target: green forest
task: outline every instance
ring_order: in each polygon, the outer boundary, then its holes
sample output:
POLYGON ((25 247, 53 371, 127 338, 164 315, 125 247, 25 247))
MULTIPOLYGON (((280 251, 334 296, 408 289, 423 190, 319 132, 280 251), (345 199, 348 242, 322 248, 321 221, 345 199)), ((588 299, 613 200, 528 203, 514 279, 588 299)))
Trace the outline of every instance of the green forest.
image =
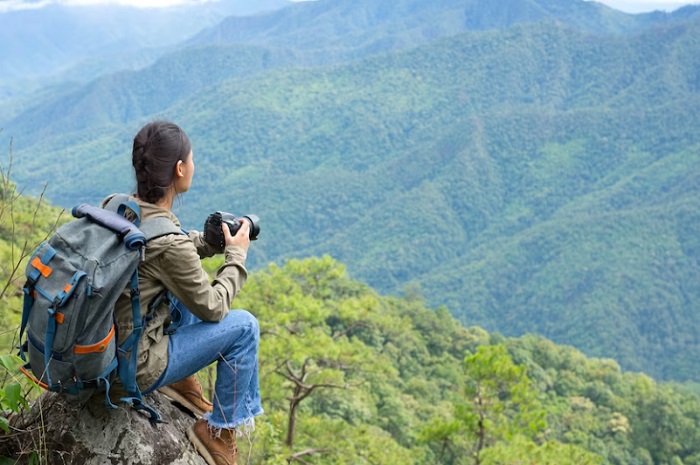
MULTIPOLYGON (((700 465, 700 397, 688 387, 658 383, 645 374, 623 371, 615 360, 589 358, 573 347, 559 345, 534 334, 511 339, 475 326, 464 327, 444 307, 431 311, 417 288, 409 289, 401 296, 383 296, 371 287, 350 277, 344 264, 328 256, 294 259, 254 272, 234 305, 251 311, 261 323, 260 368, 261 391, 266 414, 259 418, 252 441, 239 443, 242 464, 287 464, 292 456, 311 464, 470 464, 513 465, 527 463, 559 465, 700 465)), ((3 234, 0 243, 4 254, 23 248, 22 236, 37 242, 65 218, 57 209, 34 199, 16 195, 15 186, 5 183, 1 205, 3 234)), ((11 269, 4 268, 1 283, 7 289, 0 304, 2 347, 0 371, 12 366, 8 358, 18 328, 20 303, 11 269)), ((1 410, 7 410, 15 396, 14 373, 4 373, 0 393, 1 410)), ((207 260, 206 269, 217 270, 221 257, 207 260)), ((26 458, 32 451, 25 451, 11 460, 26 458)))
MULTIPOLYGON (((145 122, 163 118, 181 124, 193 143, 196 171, 192 188, 173 208, 187 229, 198 229, 215 209, 261 217, 261 234, 249 253, 250 280, 235 304, 257 315, 262 329, 260 360, 264 415, 252 443, 240 445, 247 464, 284 464, 300 459, 310 464, 415 464, 524 465, 523 456, 538 464, 700 465, 700 310, 700 111, 700 7, 687 7, 671 14, 626 15, 593 2, 574 0, 396 0, 390 8, 381 0, 318 0, 250 18, 232 18, 167 51, 151 50, 144 68, 105 73, 86 83, 70 81, 0 106, 0 153, 10 146, 10 161, 3 165, 0 204, 0 353, 12 354, 20 318, 23 259, 58 224, 69 219, 62 209, 133 189, 130 159, 132 137, 145 122)), ((25 408, 12 356, 0 355, 0 411, 25 408)), ((213 273, 218 261, 205 264, 213 273)))
POLYGON ((661 380, 699 380, 695 362, 700 358, 698 252, 700 147, 696 136, 699 119, 700 20, 696 14, 666 23, 602 33, 565 21, 520 22, 501 28, 461 32, 405 50, 379 52, 337 64, 318 64, 317 50, 276 48, 265 44, 199 43, 168 55, 144 70, 108 75, 73 93, 56 95, 7 123, 4 135, 15 140, 18 179, 34 188, 49 183, 48 196, 55 204, 68 208, 81 202, 98 203, 107 193, 131 191, 130 139, 144 121, 162 116, 180 123, 193 140, 197 171, 193 186, 175 212, 188 228, 199 229, 209 212, 219 210, 260 216, 263 233, 249 259, 254 271, 290 259, 329 254, 347 266, 352 276, 387 294, 398 295, 418 283, 431 309, 444 304, 460 322, 511 336, 533 333, 576 347, 588 355, 614 358, 626 369, 646 372, 661 380))

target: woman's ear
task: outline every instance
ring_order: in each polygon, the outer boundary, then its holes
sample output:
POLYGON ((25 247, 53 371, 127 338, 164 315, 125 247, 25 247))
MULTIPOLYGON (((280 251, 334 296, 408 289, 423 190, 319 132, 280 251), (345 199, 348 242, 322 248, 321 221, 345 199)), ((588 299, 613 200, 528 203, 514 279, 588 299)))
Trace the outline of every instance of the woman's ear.
POLYGON ((176 165, 175 170, 175 175, 177 178, 181 178, 185 176, 184 169, 184 164, 182 160, 179 160, 176 165))

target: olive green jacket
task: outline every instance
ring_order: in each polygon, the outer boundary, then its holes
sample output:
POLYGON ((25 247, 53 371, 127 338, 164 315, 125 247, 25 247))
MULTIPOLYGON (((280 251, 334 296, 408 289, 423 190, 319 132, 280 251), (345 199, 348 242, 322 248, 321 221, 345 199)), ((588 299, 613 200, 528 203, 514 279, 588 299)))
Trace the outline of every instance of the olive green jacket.
MULTIPOLYGON (((240 291, 247 279, 247 271, 245 267, 246 252, 241 246, 225 246, 225 261, 212 282, 202 267, 200 259, 223 251, 204 241, 202 233, 191 231, 186 235, 171 234, 148 241, 145 253, 145 258, 138 267, 141 310, 142 317, 149 311, 148 306, 160 292, 167 288, 187 308, 202 321, 217 322, 224 318, 229 311, 235 295, 240 291)), ((165 298, 161 305, 152 310, 154 314, 144 329, 138 348, 137 382, 142 390, 151 387, 163 373, 168 363, 168 336, 164 334, 164 327, 169 323, 170 307, 165 298)), ((115 317, 120 345, 133 331, 132 311, 129 293, 127 288, 119 298, 115 307, 115 317)), ((133 197, 129 198, 140 206, 142 221, 158 217, 168 217, 177 227, 181 227, 178 219, 171 211, 133 197)), ((114 196, 110 196, 103 202, 103 206, 114 196)))

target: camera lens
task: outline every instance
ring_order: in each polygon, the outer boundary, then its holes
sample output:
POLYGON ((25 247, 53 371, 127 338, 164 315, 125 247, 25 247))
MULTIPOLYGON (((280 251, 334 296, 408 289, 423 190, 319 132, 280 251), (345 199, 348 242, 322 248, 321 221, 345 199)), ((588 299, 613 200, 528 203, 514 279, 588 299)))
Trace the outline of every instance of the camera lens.
POLYGON ((260 232, 259 220, 258 215, 250 214, 243 217, 249 221, 250 225, 250 230, 249 234, 250 240, 256 240, 258 235, 260 232))
POLYGON ((249 231, 249 236, 250 240, 256 240, 259 233, 260 232, 259 219, 257 215, 251 214, 238 219, 235 218, 231 219, 224 219, 224 223, 228 224, 231 235, 235 235, 241 227, 241 221, 246 221, 250 224, 249 231))

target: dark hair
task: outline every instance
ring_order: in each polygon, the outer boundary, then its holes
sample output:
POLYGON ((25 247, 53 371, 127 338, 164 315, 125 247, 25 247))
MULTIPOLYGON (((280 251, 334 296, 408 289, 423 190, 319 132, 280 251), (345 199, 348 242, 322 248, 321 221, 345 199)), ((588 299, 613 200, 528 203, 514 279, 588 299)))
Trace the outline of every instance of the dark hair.
POLYGON ((179 160, 185 162, 191 150, 191 144, 187 136, 181 128, 173 123, 165 121, 154 121, 143 127, 133 139, 132 162, 134 168, 137 186, 137 196, 146 202, 155 203, 164 197, 172 185, 176 166, 179 160))

